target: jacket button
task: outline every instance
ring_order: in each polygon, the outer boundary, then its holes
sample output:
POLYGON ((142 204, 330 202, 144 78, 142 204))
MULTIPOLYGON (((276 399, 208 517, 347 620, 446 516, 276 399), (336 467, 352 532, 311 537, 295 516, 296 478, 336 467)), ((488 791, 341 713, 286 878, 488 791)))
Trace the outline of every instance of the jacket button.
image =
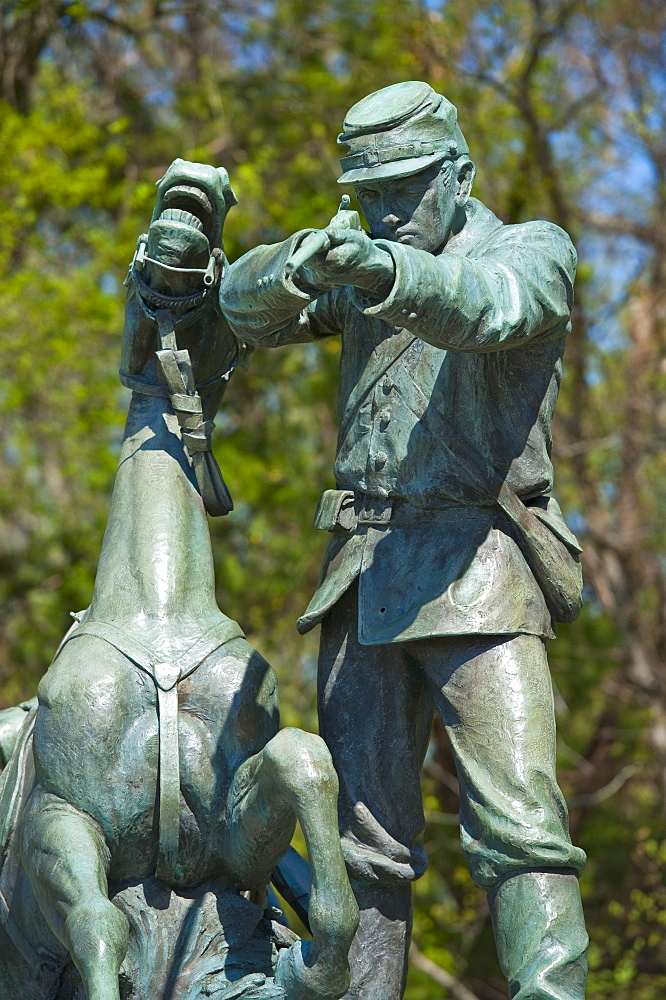
POLYGON ((381 431, 385 430, 388 426, 390 422, 392 416, 391 411, 388 407, 383 407, 377 415, 381 431))
POLYGON ((382 390, 385 395, 389 395, 394 388, 394 384, 390 378, 385 378, 382 383, 382 390))
POLYGON ((374 462, 375 470, 379 471, 384 468, 387 462, 388 458, 387 453, 381 451, 376 454, 374 458, 374 462))

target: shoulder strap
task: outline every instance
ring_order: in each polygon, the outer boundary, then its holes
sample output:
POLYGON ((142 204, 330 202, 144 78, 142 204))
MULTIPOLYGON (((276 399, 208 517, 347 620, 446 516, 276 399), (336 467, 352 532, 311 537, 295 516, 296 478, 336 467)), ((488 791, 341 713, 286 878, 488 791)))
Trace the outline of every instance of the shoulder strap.
POLYGON ((442 413, 437 416, 446 433, 439 442, 445 448, 458 465, 462 467, 467 477, 471 477, 480 493, 495 506, 500 506, 521 530, 525 531, 532 515, 517 494, 495 468, 486 462, 473 442, 456 431, 442 413))
MULTIPOLYGON (((450 441, 442 440, 442 444, 459 465, 464 466, 467 475, 472 477, 480 492, 504 511, 515 526, 523 543, 523 554, 541 589, 548 609, 554 621, 571 622, 578 616, 582 603, 582 575, 578 555, 581 550, 574 536, 563 526, 564 530, 556 530, 540 508, 527 506, 499 473, 484 460, 470 440, 451 433, 450 441)), ((451 426, 440 413, 440 419, 446 428, 451 426)))

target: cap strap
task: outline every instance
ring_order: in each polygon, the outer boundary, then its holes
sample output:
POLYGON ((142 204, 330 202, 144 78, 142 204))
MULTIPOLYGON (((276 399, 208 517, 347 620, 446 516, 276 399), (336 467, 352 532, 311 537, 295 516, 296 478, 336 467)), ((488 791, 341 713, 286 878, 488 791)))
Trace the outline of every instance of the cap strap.
POLYGON ((412 158, 419 158, 423 156, 432 156, 444 150, 449 157, 456 158, 458 154, 458 146, 456 142, 449 139, 442 139, 430 141, 416 141, 406 144, 371 146, 357 152, 351 153, 340 160, 343 170, 355 169, 412 158))

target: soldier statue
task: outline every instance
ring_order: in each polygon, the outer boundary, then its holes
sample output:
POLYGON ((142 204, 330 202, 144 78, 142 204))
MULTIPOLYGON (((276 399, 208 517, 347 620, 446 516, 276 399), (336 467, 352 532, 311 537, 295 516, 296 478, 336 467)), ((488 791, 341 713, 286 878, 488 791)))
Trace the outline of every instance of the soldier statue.
POLYGON ((318 691, 320 727, 340 778, 339 821, 346 862, 362 915, 352 952, 352 985, 346 997, 356 1000, 398 1000, 403 995, 411 920, 411 883, 425 872, 424 819, 419 780, 435 709, 448 733, 459 779, 462 846, 474 881, 487 892, 499 958, 514 1000, 583 1000, 587 941, 577 880, 586 856, 569 838, 567 809, 556 780, 554 708, 545 643, 554 637, 552 621, 572 621, 580 610, 580 548, 552 495, 551 426, 571 312, 576 253, 566 233, 547 221, 505 225, 470 193, 476 172, 453 105, 424 82, 406 82, 384 88, 356 103, 348 113, 338 142, 347 147, 340 184, 352 185, 370 232, 356 228, 353 212, 343 209, 324 231, 303 230, 278 245, 256 247, 231 266, 221 286, 221 306, 238 338, 251 345, 273 347, 342 335, 339 430, 334 489, 323 494, 314 524, 332 533, 319 587, 297 627, 303 633, 322 623, 318 691))

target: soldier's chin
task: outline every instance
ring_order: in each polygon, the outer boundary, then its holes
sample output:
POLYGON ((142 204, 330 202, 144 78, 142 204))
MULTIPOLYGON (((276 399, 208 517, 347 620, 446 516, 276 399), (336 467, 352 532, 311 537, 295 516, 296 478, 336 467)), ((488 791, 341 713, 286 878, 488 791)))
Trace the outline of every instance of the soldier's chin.
POLYGON ((402 233, 399 231, 387 230, 372 233, 372 240, 382 240, 390 242, 396 242, 401 244, 419 249, 430 250, 427 240, 423 238, 422 234, 411 232, 402 233))
POLYGON ((397 242, 406 246, 433 254, 437 253, 441 246, 441 243, 435 244, 433 239, 420 233, 408 233, 397 236, 397 242))
POLYGON ((398 234, 396 238, 399 243, 413 248, 432 252, 429 241, 420 233, 409 232, 409 233, 398 234))
POLYGON ((374 241, 379 239, 390 242, 400 242, 400 236, 393 230, 380 230, 376 231, 372 230, 371 237, 374 241))

